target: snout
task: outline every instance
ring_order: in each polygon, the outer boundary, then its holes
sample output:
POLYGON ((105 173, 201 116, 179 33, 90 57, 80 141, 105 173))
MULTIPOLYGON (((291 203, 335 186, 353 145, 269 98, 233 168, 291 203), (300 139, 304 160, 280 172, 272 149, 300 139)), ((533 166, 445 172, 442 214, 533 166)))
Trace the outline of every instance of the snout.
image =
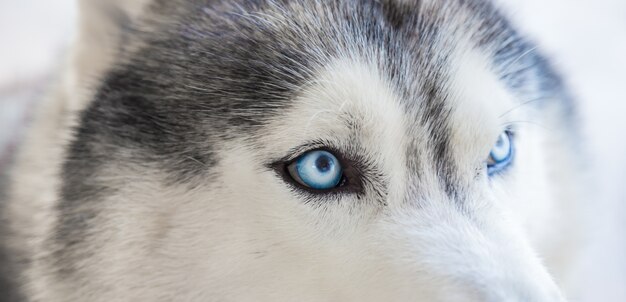
POLYGON ((461 252, 461 257, 465 256, 465 260, 459 259, 463 263, 458 265, 468 267, 467 273, 463 277, 470 287, 475 288, 482 297, 481 301, 494 302, 565 302, 564 297, 547 268, 533 249, 524 235, 513 226, 503 221, 496 221, 493 225, 482 224, 483 230, 475 229, 471 232, 482 234, 474 239, 467 238, 466 252, 461 252))
POLYGON ((486 271, 478 272, 470 279, 466 280, 470 288, 474 288, 480 297, 479 301, 492 302, 565 302, 563 295, 551 277, 540 263, 534 260, 517 262, 514 260, 501 262, 498 268, 493 268, 492 272, 486 271))
POLYGON ((478 218, 468 217, 466 213, 453 214, 447 212, 440 215, 422 214, 408 218, 401 224, 394 223, 395 236, 402 234, 404 243, 397 252, 402 254, 398 257, 409 260, 402 269, 410 268, 420 284, 420 288, 436 288, 434 297, 428 301, 461 302, 562 302, 566 300, 548 271, 523 234, 514 224, 501 217, 478 218))

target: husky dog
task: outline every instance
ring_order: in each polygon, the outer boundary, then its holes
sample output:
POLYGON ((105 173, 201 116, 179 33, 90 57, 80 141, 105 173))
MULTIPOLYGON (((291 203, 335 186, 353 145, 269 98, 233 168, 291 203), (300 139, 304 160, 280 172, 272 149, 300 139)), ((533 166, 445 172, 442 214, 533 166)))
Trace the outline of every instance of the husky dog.
POLYGON ((185 0, 82 1, 81 33, 56 94, 43 107, 17 159, 3 212, 8 235, 5 246, 12 263, 11 276, 24 301, 526 301, 539 302, 563 301, 569 254, 576 239, 574 229, 579 193, 577 142, 574 107, 559 77, 533 44, 521 36, 490 2, 477 0, 185 0))

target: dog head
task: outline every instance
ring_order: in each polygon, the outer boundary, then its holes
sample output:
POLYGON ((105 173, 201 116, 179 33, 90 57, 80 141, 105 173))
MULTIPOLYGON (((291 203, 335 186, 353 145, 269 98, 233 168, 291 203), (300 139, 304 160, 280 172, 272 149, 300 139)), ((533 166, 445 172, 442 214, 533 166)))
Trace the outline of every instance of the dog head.
POLYGON ((194 1, 151 2, 134 22, 126 24, 118 41, 119 48, 82 113, 63 168, 63 183, 48 263, 65 296, 111 298, 123 296, 147 299, 291 301, 353 300, 366 301, 563 301, 538 253, 547 258, 561 243, 565 212, 558 210, 571 196, 567 195, 572 159, 571 105, 559 80, 545 59, 488 2, 476 1, 194 1))

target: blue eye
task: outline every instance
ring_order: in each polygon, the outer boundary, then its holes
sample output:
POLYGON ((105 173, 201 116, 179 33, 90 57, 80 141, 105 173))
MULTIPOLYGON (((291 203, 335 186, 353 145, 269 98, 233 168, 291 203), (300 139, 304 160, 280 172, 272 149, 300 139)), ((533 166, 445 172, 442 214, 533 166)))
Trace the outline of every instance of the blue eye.
POLYGON ((506 131, 500 135, 496 143, 492 149, 489 158, 487 162, 488 170, 489 175, 493 175, 497 173, 502 171, 512 164, 514 153, 514 147, 512 138, 512 134, 508 131, 506 131))
POLYGON ((328 190, 337 187, 341 182, 343 175, 343 170, 339 161, 334 155, 329 152, 321 150, 308 152, 296 159, 296 161, 289 165, 287 168, 290 175, 295 181, 302 185, 315 190, 328 190))

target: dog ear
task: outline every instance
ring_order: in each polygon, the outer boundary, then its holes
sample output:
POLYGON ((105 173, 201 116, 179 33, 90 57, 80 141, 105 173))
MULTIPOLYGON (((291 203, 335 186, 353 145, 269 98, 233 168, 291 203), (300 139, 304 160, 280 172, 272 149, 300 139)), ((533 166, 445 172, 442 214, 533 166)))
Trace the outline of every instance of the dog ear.
POLYGON ((80 21, 81 25, 91 24, 95 26, 100 26, 104 25, 113 26, 123 26, 128 23, 139 17, 144 10, 153 0, 78 0, 79 8, 81 15, 80 21))
POLYGON ((73 89, 81 92, 81 97, 66 98, 66 106, 74 111, 80 110, 86 106, 98 82, 110 67, 114 65, 121 52, 128 33, 142 17, 150 4, 157 0, 78 0, 79 16, 77 23, 78 32, 73 46, 69 65, 66 71, 66 80, 73 89))
POLYGON ((106 48, 115 47, 124 34, 126 30, 133 27, 136 22, 141 18, 142 14, 146 9, 154 0, 79 0, 79 18, 78 22, 79 30, 79 41, 86 44, 95 45, 106 48))

